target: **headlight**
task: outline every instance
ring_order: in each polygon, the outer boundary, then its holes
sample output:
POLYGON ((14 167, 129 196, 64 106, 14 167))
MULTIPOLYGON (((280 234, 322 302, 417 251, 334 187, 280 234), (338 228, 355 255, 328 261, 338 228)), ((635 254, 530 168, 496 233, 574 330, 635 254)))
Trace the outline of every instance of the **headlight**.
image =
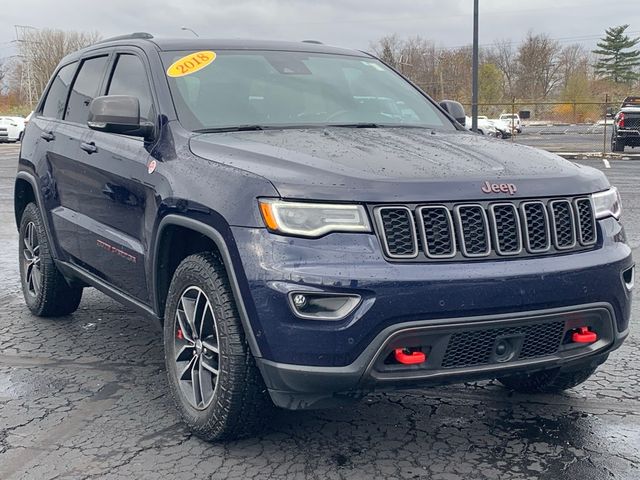
POLYGON ((618 220, 621 214, 622 208, 620 196, 617 188, 612 187, 605 191, 596 193, 592 195, 595 211, 595 215, 597 219, 605 218, 611 216, 618 220))
POLYGON ((283 234, 311 237, 318 237, 333 232, 372 232, 364 206, 358 205, 349 205, 294 202, 271 199, 259 199, 260 210, 266 227, 271 231, 283 234))

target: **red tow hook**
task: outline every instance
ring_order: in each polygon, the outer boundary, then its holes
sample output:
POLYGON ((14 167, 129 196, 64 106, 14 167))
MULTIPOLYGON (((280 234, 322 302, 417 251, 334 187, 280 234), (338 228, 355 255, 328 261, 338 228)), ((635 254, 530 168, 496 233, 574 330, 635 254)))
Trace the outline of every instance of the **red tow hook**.
POLYGON ((589 327, 579 327, 572 335, 572 341, 575 343, 591 343, 596 342, 598 338, 596 333, 589 330, 589 327))
POLYGON ((426 361, 426 357, 425 353, 418 351, 414 351, 412 352, 405 348, 399 348, 394 350, 395 360, 402 364, 409 365, 424 363, 426 361))

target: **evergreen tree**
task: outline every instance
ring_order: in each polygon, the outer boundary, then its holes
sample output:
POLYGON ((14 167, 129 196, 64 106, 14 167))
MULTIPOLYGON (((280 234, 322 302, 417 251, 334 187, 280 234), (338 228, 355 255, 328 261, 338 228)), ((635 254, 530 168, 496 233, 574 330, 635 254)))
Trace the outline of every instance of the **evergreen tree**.
POLYGON ((605 33, 605 37, 597 44, 597 49, 592 52, 600 57, 594 67, 597 74, 616 83, 629 83, 639 78, 640 76, 635 70, 640 64, 640 50, 633 48, 640 43, 640 37, 632 39, 624 33, 629 26, 628 24, 620 26, 608 28, 605 33))

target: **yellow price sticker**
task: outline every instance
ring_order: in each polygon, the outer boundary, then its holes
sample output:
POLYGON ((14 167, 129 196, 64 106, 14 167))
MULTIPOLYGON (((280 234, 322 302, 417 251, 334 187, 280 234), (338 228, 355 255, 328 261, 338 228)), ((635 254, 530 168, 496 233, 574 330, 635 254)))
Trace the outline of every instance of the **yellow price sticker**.
POLYGON ((170 77, 180 77, 188 75, 198 71, 204 68, 214 61, 216 57, 216 53, 212 51, 199 51, 201 52, 196 52, 183 57, 175 61, 167 70, 167 75, 170 77))

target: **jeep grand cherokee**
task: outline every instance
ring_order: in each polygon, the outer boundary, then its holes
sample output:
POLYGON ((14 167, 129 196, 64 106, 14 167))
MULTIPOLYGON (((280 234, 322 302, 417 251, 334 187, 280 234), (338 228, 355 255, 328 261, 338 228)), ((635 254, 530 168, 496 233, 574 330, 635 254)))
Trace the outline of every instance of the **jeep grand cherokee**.
POLYGON ((61 316, 77 310, 84 287, 93 287, 162 323, 169 387, 182 418, 195 433, 209 440, 246 436, 266 422, 274 405, 292 410, 329 407, 357 399, 371 391, 494 378, 520 392, 558 392, 584 382, 628 334, 634 269, 622 224, 619 194, 600 172, 529 147, 507 144, 468 132, 455 120, 465 118, 459 103, 437 103, 385 63, 366 53, 316 44, 222 40, 163 40, 144 33, 107 40, 62 59, 25 131, 15 187, 21 278, 26 304, 36 316, 61 316))

